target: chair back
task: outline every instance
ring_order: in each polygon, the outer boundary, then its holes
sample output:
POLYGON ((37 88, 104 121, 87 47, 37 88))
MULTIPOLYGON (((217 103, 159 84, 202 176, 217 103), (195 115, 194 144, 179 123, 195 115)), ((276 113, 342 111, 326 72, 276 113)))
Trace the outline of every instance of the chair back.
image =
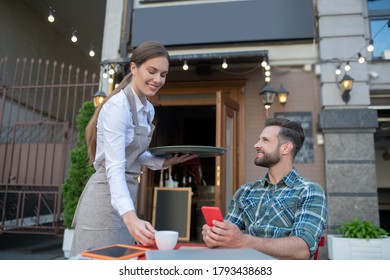
POLYGON ((319 251, 321 246, 322 248, 325 244, 325 236, 322 236, 318 245, 318 247, 314 255, 314 258, 312 259, 317 260, 318 258, 319 251))

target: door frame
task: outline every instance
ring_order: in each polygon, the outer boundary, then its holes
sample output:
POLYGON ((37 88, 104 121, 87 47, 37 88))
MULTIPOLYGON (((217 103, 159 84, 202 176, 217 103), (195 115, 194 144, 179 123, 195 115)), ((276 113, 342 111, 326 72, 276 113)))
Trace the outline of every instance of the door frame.
MULTIPOLYGON (((228 97, 238 103, 240 108, 238 119, 237 155, 238 163, 235 165, 238 182, 232 189, 233 193, 245 180, 245 123, 241 120, 245 120, 244 92, 245 80, 230 80, 228 81, 176 82, 168 82, 163 86, 155 96, 151 97, 149 100, 155 107, 160 106, 187 106, 216 105, 217 101, 217 92, 222 92, 227 93, 228 97)), ((141 180, 141 187, 139 191, 138 204, 137 210, 139 216, 147 220, 151 220, 152 214, 153 190, 154 186, 148 171, 145 167, 143 170, 143 180, 141 180)), ((222 199, 216 197, 216 202, 222 199)))
POLYGON ((240 106, 236 101, 230 98, 228 92, 217 91, 216 96, 216 145, 222 147, 226 147, 228 150, 225 157, 216 157, 216 169, 215 198, 215 205, 221 208, 221 213, 226 214, 228 204, 238 187, 238 165, 239 167, 238 150, 239 146, 238 141, 238 131, 239 127, 238 116, 240 106), (232 124, 229 128, 229 119, 232 120, 232 124), (228 187, 228 182, 230 182, 230 187, 228 187), (232 172, 228 173, 230 169, 232 172), (222 186, 226 186, 223 189, 222 186))

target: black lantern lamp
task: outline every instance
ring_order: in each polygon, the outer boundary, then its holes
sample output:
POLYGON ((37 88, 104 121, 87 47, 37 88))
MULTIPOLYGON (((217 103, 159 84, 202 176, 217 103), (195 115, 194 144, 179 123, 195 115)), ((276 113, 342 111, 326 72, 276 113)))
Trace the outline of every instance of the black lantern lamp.
POLYGON ((106 94, 102 91, 101 90, 97 91, 93 96, 93 100, 95 108, 96 107, 100 105, 103 101, 106 96, 106 94))
POLYGON ((342 95, 342 100, 346 103, 348 103, 350 99, 350 91, 352 90, 353 84, 354 79, 347 74, 345 74, 341 81, 340 80, 339 85, 343 92, 342 95))
POLYGON ((275 96, 277 93, 267 82, 266 84, 262 90, 259 94, 262 96, 262 100, 264 105, 267 110, 270 108, 274 101, 275 96))
POLYGON ((284 88, 282 84, 281 84, 278 92, 277 93, 279 101, 279 103, 283 106, 287 103, 289 92, 284 88))

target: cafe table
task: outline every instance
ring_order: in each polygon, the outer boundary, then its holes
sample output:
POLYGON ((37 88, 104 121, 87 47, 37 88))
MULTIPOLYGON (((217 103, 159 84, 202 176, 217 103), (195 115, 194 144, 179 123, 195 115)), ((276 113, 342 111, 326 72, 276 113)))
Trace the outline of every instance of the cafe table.
MULTIPOLYGON (((137 257, 131 258, 131 260, 275 260, 275 258, 251 248, 216 248, 210 249, 203 243, 178 243, 173 250, 160 250, 155 246, 146 247, 139 245, 133 245, 133 246, 147 249, 144 254, 137 257)), ((95 259, 91 258, 79 256, 70 259, 95 259)))
MULTIPOLYGON (((178 243, 173 250, 184 250, 189 249, 193 250, 200 249, 208 249, 206 245, 201 243, 178 243)), ((156 245, 153 246, 145 247, 150 250, 157 251, 158 249, 156 245)), ((146 255, 143 255, 138 257, 138 260, 146 260, 146 255)), ((140 247, 144 247, 144 246, 139 245, 135 245, 135 246, 140 247)), ((171 251, 170 249, 169 251, 171 251)))
POLYGON ((275 260, 275 258, 258 251, 254 249, 248 248, 217 248, 209 249, 205 244, 189 243, 180 243, 172 250, 158 250, 157 247, 151 247, 144 253, 146 254, 139 257, 138 256, 138 260, 275 260))

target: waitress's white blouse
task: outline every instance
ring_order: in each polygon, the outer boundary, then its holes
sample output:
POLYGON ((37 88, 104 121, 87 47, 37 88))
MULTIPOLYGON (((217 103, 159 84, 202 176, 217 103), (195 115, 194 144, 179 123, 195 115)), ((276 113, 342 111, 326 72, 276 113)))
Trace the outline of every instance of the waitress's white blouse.
MULTIPOLYGON (((105 158, 105 164, 111 195, 111 203, 114 209, 121 215, 127 212, 135 209, 134 203, 131 198, 125 178, 125 167, 126 163, 125 150, 126 146, 133 141, 135 128, 128 100, 125 93, 121 91, 111 98, 102 108, 98 116, 97 129, 97 145, 94 166, 96 170, 101 162, 105 158)), ((138 117, 139 125, 147 127, 151 129, 148 123, 147 115, 150 113, 152 121, 155 115, 154 106, 148 101, 145 107, 135 93, 136 108, 138 117)), ((164 159, 156 157, 145 151, 138 159, 139 163, 153 170, 162 169, 164 159)))

